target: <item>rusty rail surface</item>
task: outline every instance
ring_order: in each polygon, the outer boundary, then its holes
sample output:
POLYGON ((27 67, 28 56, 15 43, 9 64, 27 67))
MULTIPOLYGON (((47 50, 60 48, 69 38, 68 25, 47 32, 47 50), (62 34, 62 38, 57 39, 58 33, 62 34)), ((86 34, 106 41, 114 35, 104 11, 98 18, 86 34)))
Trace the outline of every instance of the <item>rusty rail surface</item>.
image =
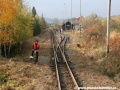
MULTIPOLYGON (((63 41, 64 43, 62 43, 62 49, 57 39, 54 35, 53 33, 52 37, 52 41, 54 54, 54 58, 55 68, 56 74, 58 85, 58 89, 61 90, 65 90, 63 89, 67 90, 65 89, 70 90, 68 89, 73 90, 80 90, 78 89, 78 85, 77 81, 76 81, 74 76, 67 62, 67 60, 64 53, 65 45, 65 42, 67 41, 63 41), (66 86, 63 85, 64 82, 66 86), (57 43, 57 47, 56 44, 55 43, 57 43), (66 79, 66 83, 65 80, 64 79, 66 79), (71 82, 70 80, 71 78, 71 82), (67 81, 68 79, 68 83, 67 81)), ((64 35, 64 40, 67 40, 65 36, 64 35)))

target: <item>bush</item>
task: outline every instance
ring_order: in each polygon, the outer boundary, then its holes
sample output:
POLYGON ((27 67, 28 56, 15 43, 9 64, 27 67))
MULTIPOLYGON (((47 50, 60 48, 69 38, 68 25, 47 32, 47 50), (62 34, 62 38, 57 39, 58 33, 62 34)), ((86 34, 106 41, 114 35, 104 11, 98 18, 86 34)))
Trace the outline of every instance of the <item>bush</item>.
POLYGON ((105 49, 101 48, 99 48, 99 54, 100 58, 102 58, 106 56, 106 52, 105 49))
POLYGON ((110 46, 112 50, 120 50, 120 33, 112 32, 112 34, 110 40, 110 46))
POLYGON ((116 52, 114 51, 115 52, 110 52, 110 53, 108 57, 109 58, 105 58, 107 59, 101 63, 100 66, 100 72, 104 73, 103 74, 108 76, 114 79, 114 78, 118 73, 119 75, 120 69, 120 57, 117 56, 116 58, 114 53, 116 52))
POLYGON ((5 75, 0 74, 0 85, 1 85, 7 82, 7 76, 5 75))

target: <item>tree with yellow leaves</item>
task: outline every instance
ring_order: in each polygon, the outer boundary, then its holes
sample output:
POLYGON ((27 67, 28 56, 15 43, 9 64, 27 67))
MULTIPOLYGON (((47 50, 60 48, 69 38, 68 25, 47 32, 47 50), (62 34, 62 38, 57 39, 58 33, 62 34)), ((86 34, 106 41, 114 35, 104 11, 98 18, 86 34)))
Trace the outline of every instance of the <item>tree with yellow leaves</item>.
MULTIPOLYGON (((32 30, 33 28, 31 24, 32 24, 32 14, 27 10, 29 10, 25 5, 21 4, 22 2, 22 0, 0 0, 0 47, 3 46, 1 47, 5 50, 3 51, 2 49, 2 51, 4 55, 4 56, 8 56, 9 55, 11 50, 10 51, 11 47, 16 46, 16 44, 19 45, 17 44, 21 45, 23 41, 27 39, 33 35, 33 30, 32 30)), ((0 51, 1 53, 1 48, 0 51)))
POLYGON ((30 11, 28 11, 26 6, 23 5, 23 6, 19 8, 19 11, 14 20, 11 24, 11 26, 13 30, 13 36, 14 42, 19 44, 21 49, 21 44, 27 39, 33 35, 33 26, 32 28, 33 24, 32 26, 33 22, 33 18, 31 13, 28 12, 30 11))
POLYGON ((14 19, 14 15, 15 16, 17 12, 17 8, 20 0, 0 0, 0 23, 5 24, 3 25, 7 25, 14 19))
MULTIPOLYGON (((0 0, 0 48, 1 48, 1 45, 3 45, 5 48, 6 46, 7 43, 12 41, 12 38, 10 38, 10 34, 8 33, 6 32, 8 32, 6 28, 7 28, 7 27, 10 23, 13 19, 14 21, 14 18, 17 13, 17 8, 19 5, 19 1, 21 0, 0 0)), ((6 47, 5 49, 4 47, 5 57, 6 55, 6 47)), ((1 53, 1 49, 0 49, 0 53, 1 53)))

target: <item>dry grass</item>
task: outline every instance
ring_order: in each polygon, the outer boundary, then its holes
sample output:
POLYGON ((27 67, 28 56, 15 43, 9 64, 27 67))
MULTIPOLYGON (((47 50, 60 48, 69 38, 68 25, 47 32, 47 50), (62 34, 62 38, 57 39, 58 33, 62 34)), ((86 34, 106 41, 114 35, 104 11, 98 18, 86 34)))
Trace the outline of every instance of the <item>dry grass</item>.
MULTIPOLYGON (((10 59, 10 60, 2 58, 0 58, 0 90, 57 90, 55 82, 55 73, 52 72, 49 66, 50 52, 50 47, 51 49, 50 42, 50 37, 49 32, 44 32, 38 36, 30 39, 25 42, 23 48, 24 49, 22 54, 20 56, 13 58, 10 59), (35 39, 35 38, 39 38, 41 45, 39 57, 39 64, 37 65, 34 64, 29 62, 28 59, 28 58, 31 54, 31 47, 35 39)), ((85 44, 84 40, 80 39, 79 31, 77 32, 72 33, 70 32, 64 32, 67 34, 71 36, 71 43, 70 43, 67 45, 69 57, 70 58, 69 60, 76 65, 76 71, 77 75, 85 82, 83 82, 84 86, 115 86, 120 88, 120 67, 119 69, 120 63, 119 64, 120 60, 119 54, 120 56, 119 50, 117 51, 112 49, 108 58, 103 58, 105 54, 105 48, 103 47, 96 48, 86 47, 85 44), (80 44, 80 47, 77 47, 77 44, 80 44), (115 77, 110 78, 113 74, 114 76, 115 77), (110 76, 110 77, 107 76, 111 75, 110 76)))
POLYGON ((110 42, 110 46, 112 50, 119 50, 120 48, 120 33, 112 32, 111 31, 110 42))
MULTIPOLYGON (((16 61, 10 60, 12 61, 5 60, 0 62, 4 62, 4 64, 2 65, 0 65, 1 69, 0 67, 0 75, 2 75, 6 76, 6 82, 5 82, 1 85, 1 89, 5 90, 9 90, 6 88, 14 88, 16 90, 16 89, 21 90, 25 90, 25 88, 27 88, 28 86, 32 87, 30 86, 38 87, 37 84, 42 83, 42 87, 45 88, 47 88, 43 86, 46 85, 47 87, 48 83, 52 84, 53 81, 50 80, 53 80, 52 75, 53 75, 51 71, 49 66, 46 64, 37 65, 30 63, 26 63, 22 61, 16 61), (46 80, 49 78, 49 81, 46 80)), ((18 60, 17 57, 16 59, 18 60)))
POLYGON ((69 60, 76 65, 76 71, 77 69, 76 73, 80 76, 78 77, 82 78, 80 79, 84 81, 84 85, 87 86, 111 86, 120 88, 119 85, 120 87, 120 82, 119 82, 120 80, 118 79, 120 74, 116 74, 116 77, 112 78, 108 77, 107 74, 106 74, 102 72, 107 72, 104 70, 108 70, 109 72, 114 71, 118 71, 119 73, 120 68, 115 66, 118 65, 119 61, 115 61, 115 60, 111 58, 114 57, 113 58, 117 57, 112 54, 114 56, 109 55, 112 57, 104 58, 105 56, 105 47, 103 46, 95 48, 87 47, 86 48, 85 43, 82 39, 81 41, 80 38, 79 31, 77 31, 73 33, 69 32, 65 32, 65 34, 67 34, 71 36, 72 42, 67 45, 69 57, 70 58, 69 60), (77 47, 77 44, 81 44, 81 47, 77 47))
POLYGON ((115 32, 113 32, 111 33, 110 42, 110 51, 109 56, 105 59, 106 60, 102 62, 100 67, 100 71, 105 75, 109 76, 110 77, 116 82, 118 87, 120 88, 120 34, 115 32))
POLYGON ((56 74, 52 72, 50 66, 49 68, 50 54, 50 48, 51 50, 50 41, 50 36, 49 31, 45 31, 45 32, 41 34, 36 37, 31 38, 25 42, 22 48, 23 50, 21 54, 20 55, 10 59, 6 59, 0 58, 0 90, 55 90, 57 89, 56 86, 55 82, 54 82, 56 78, 54 77, 55 75, 56 74), (40 49, 39 58, 39 63, 37 64, 36 65, 29 61, 29 57, 31 54, 32 49, 32 45, 34 41, 37 37, 38 38, 41 45, 40 49), (2 81, 2 85, 1 83, 2 81))

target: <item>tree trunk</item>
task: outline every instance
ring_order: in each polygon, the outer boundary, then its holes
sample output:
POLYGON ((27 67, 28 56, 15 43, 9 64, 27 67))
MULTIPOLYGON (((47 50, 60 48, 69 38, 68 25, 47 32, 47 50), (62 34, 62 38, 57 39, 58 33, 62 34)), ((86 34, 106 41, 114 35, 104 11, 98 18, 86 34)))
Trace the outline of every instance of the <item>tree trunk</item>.
POLYGON ((11 46, 11 44, 9 44, 8 51, 8 58, 10 56, 11 46))
POLYGON ((24 42, 20 41, 20 52, 22 49, 22 43, 24 42))
POLYGON ((0 56, 2 56, 1 45, 0 47, 0 56))
POLYGON ((7 57, 6 50, 6 45, 4 43, 4 53, 5 57, 7 57))
POLYGON ((20 41, 20 52, 22 49, 22 43, 20 41))

